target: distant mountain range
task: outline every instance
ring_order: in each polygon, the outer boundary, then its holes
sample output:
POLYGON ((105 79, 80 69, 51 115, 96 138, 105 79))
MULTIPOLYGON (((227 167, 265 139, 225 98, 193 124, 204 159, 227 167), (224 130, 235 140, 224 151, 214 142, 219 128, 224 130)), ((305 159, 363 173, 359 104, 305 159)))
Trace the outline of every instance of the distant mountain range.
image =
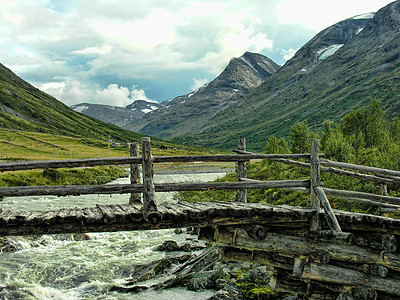
POLYGON ((102 121, 117 125, 118 126, 123 127, 132 122, 136 120, 141 118, 148 113, 158 109, 163 106, 160 103, 149 102, 145 100, 136 100, 131 104, 125 107, 111 106, 107 105, 84 103, 73 105, 71 107, 73 110, 98 119, 102 121))
POLYGON ((233 58, 225 69, 215 80, 192 92, 166 101, 160 104, 138 100, 124 108, 106 105, 84 103, 71 106, 74 110, 90 116, 125 128, 134 131, 140 131, 144 134, 167 138, 182 134, 188 134, 207 125, 208 120, 227 107, 245 96, 276 72, 279 66, 268 58, 260 54, 247 52, 239 58, 233 58))
POLYGON ((229 101, 219 101, 219 89, 210 94, 215 104, 210 111, 206 96, 199 96, 188 104, 184 102, 166 114, 157 114, 157 111, 141 120, 142 128, 132 127, 142 133, 167 138, 177 142, 195 145, 229 149, 236 147, 236 142, 239 137, 246 136, 249 149, 262 151, 269 135, 288 136, 292 125, 297 121, 306 121, 310 127, 316 130, 322 128, 324 119, 338 121, 351 110, 368 105, 373 98, 381 100, 389 118, 400 115, 400 1, 395 1, 377 12, 358 16, 340 22, 320 32, 300 49, 293 58, 275 72, 271 69, 270 76, 248 94, 243 93, 242 97, 229 101))
POLYGON ((79 113, 84 113, 140 133, 187 144, 228 149, 235 148, 238 137, 246 137, 248 149, 262 151, 270 135, 289 136, 291 126, 297 121, 306 121, 312 129, 319 130, 326 118, 337 122, 351 110, 366 106, 375 98, 381 100, 389 118, 400 115, 400 0, 398 0, 374 13, 357 16, 338 23, 320 32, 300 49, 294 56, 281 67, 263 55, 247 52, 239 58, 233 58, 223 72, 210 83, 191 93, 157 104, 139 100, 124 108, 83 103, 69 108, 54 98, 40 91, 18 77, 0 63, 0 127, 37 131, 51 132, 68 135, 80 135, 123 140, 131 140, 139 135, 79 113))
POLYGON ((197 90, 186 95, 177 97, 169 101, 163 102, 163 107, 148 114, 143 118, 124 127, 134 131, 139 131, 146 134, 164 138, 169 138, 181 135, 189 135, 194 132, 197 132, 208 125, 211 119, 231 105, 239 101, 273 74, 274 74, 279 67, 278 65, 263 55, 247 52, 239 58, 233 58, 223 72, 213 81, 197 90))
POLYGON ((14 130, 20 130, 50 133, 61 135, 106 140, 110 138, 114 140, 127 142, 140 141, 141 137, 139 134, 126 130, 114 125, 109 124, 76 112, 53 97, 41 91, 17 76, 10 70, 0 63, 0 128, 6 128, 14 130))

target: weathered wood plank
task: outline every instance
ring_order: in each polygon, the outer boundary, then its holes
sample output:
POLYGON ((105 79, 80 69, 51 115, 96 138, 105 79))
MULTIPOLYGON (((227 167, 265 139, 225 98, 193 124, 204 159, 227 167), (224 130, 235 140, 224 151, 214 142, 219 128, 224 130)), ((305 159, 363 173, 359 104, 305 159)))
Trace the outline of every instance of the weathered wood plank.
MULTIPOLYGON (((134 157, 113 157, 103 158, 81 159, 60 160, 46 161, 32 161, 13 163, 0 163, 0 172, 10 171, 37 169, 58 168, 89 167, 103 165, 116 165, 141 164, 143 159, 139 156, 134 157)), ((154 156, 154 163, 183 162, 227 162, 248 161, 253 159, 276 158, 304 158, 310 155, 307 154, 247 154, 243 155, 215 155, 181 156, 154 156)))
POLYGON ((116 219, 113 209, 109 206, 108 205, 104 205, 96 204, 97 207, 101 212, 103 216, 102 218, 103 220, 106 224, 110 224, 115 223, 116 219))
POLYGON ((354 234, 347 232, 340 232, 332 230, 321 230, 316 232, 310 233, 310 237, 315 240, 318 241, 341 243, 345 244, 350 245, 354 244, 355 238, 354 234))
MULTIPOLYGON (((237 169, 238 177, 238 181, 241 181, 241 178, 247 178, 246 162, 242 161, 238 161, 238 171, 237 169)), ((247 201, 247 190, 245 189, 241 189, 237 191, 236 198, 236 202, 246 203, 247 201)), ((241 137, 238 141, 238 150, 245 151, 246 151, 246 139, 241 137)))
POLYGON ((300 237, 291 236, 272 233, 268 233, 265 239, 261 240, 256 240, 251 238, 244 229, 238 229, 237 233, 235 237, 234 245, 238 247, 243 247, 249 249, 265 251, 275 251, 282 254, 305 256, 313 255, 316 256, 321 255, 321 253, 328 253, 332 259, 347 261, 355 263, 372 263, 384 266, 390 269, 400 271, 400 256, 392 253, 384 253, 369 251, 362 247, 351 245, 335 244, 322 242, 308 241, 300 237))
MULTIPOLYGON (((64 196, 73 195, 98 194, 114 194, 137 193, 143 192, 143 184, 111 184, 109 185, 98 185, 76 186, 48 186, 44 187, 40 186, 34 187, 29 187, 25 186, 19 187, 0 187, 0 196, 5 197, 23 196, 46 195, 64 196)), ((309 180, 290 180, 286 181, 276 181, 254 182, 215 182, 193 183, 161 183, 155 184, 155 192, 161 192, 184 191, 217 190, 257 189, 268 188, 301 187, 309 187, 309 180)))
MULTIPOLYGON (((313 263, 308 263, 303 266, 303 270, 299 278, 306 279, 327 282, 337 284, 361 286, 365 286, 371 289, 395 295, 400 296, 400 281, 387 278, 383 278, 375 276, 371 276, 361 272, 329 265, 324 265, 313 263)), ((300 259, 296 259, 294 264, 301 264, 300 259)))
POLYGON ((120 209, 126 213, 127 221, 128 222, 132 221, 135 222, 141 221, 143 217, 141 211, 139 210, 135 207, 131 205, 118 205, 119 209, 120 209))
POLYGON ((328 166, 335 167, 357 171, 367 173, 372 173, 379 176, 386 176, 393 179, 398 180, 400 179, 400 171, 397 171, 379 168, 373 167, 364 166, 347 163, 331 161, 332 160, 321 159, 320 163, 323 165, 328 166))
POLYGON ((327 198, 322 188, 318 186, 314 188, 315 192, 319 199, 321 204, 324 209, 325 213, 324 215, 330 229, 338 232, 342 232, 341 228, 332 209, 328 199, 327 198))
POLYGON ((293 266, 294 260, 292 257, 282 256, 276 253, 261 251, 253 251, 244 249, 240 249, 233 247, 221 246, 220 251, 221 259, 225 261, 236 262, 251 262, 258 263, 266 265, 273 267, 277 267, 283 269, 291 270, 293 266))
POLYGON ((155 189, 153 176, 154 174, 153 166, 154 158, 151 153, 151 146, 149 137, 142 137, 142 162, 143 184, 143 215, 144 219, 153 224, 156 224, 161 221, 161 213, 157 212, 157 208, 155 196, 155 189))
POLYGON ((310 225, 310 231, 316 231, 321 229, 321 224, 319 212, 320 212, 320 202, 316 193, 315 188, 320 186, 320 175, 319 152, 319 140, 315 139, 312 139, 311 142, 310 166, 311 179, 310 181, 311 203, 311 208, 315 210, 315 214, 312 217, 310 225))
MULTIPOLYGON (((140 169, 138 164, 130 164, 130 183, 133 184, 140 184, 140 169)), ((139 144, 137 143, 132 143, 130 147, 130 157, 138 157, 140 153, 139 148, 139 144)), ((141 194, 139 193, 131 193, 129 201, 130 204, 140 203, 141 205, 141 194)))
POLYGON ((389 203, 400 204, 400 198, 388 196, 378 195, 371 194, 367 193, 351 191, 340 190, 325 188, 323 188, 324 192, 329 196, 345 199, 358 201, 363 199, 377 202, 382 203, 388 202, 389 203))
POLYGON ((85 222, 87 224, 99 223, 101 219, 102 215, 101 211, 99 208, 95 207, 93 208, 85 208, 83 211, 85 222))
MULTIPOLYGON (((332 167, 320 167, 320 171, 326 173, 333 173, 344 176, 356 178, 363 180, 373 181, 382 183, 389 184, 393 183, 393 179, 371 175, 353 172, 339 169, 332 167)), ((270 159, 273 161, 280 162, 285 164, 294 165, 306 168, 309 168, 309 164, 297 161, 286 159, 270 159)))

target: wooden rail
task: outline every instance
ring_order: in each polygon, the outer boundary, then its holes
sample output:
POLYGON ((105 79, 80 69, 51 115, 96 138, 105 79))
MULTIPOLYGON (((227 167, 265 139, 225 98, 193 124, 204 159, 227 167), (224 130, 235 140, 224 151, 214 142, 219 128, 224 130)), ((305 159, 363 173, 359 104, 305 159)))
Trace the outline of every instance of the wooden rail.
MULTIPOLYGON (((0 172, 37 169, 56 168, 93 167, 91 166, 111 165, 142 164, 142 157, 138 156, 136 157, 116 157, 104 158, 82 159, 61 160, 45 161, 32 161, 13 163, 0 163, 0 172)), ((256 159, 268 159, 291 158, 308 158, 310 154, 260 154, 252 153, 254 154, 236 155, 212 155, 190 156, 154 156, 153 163, 187 162, 227 162, 248 161, 256 159)))
MULTIPOLYGON (((61 196, 91 194, 114 194, 131 193, 129 203, 141 203, 141 194, 143 194, 143 213, 149 221, 148 215, 152 214, 151 222, 158 222, 157 207, 154 192, 217 190, 225 189, 238 191, 236 201, 247 203, 247 189, 261 189, 278 188, 298 190, 311 194, 311 207, 318 212, 322 203, 331 224, 336 224, 328 202, 326 196, 330 196, 347 199, 382 207, 388 209, 400 210, 400 199, 383 195, 375 195, 364 193, 338 190, 326 188, 320 188, 320 172, 329 172, 361 179, 375 181, 384 184, 391 184, 395 180, 400 180, 400 171, 362 166, 320 159, 318 140, 313 140, 310 154, 259 154, 246 151, 246 142, 244 138, 238 141, 238 149, 233 151, 239 153, 232 155, 169 156, 151 156, 150 138, 142 138, 142 156, 139 156, 139 145, 134 142, 131 146, 131 157, 125 157, 89 159, 82 159, 55 161, 40 161, 12 163, 0 163, 0 171, 12 171, 42 168, 79 167, 90 166, 130 164, 131 184, 107 185, 27 187, 0 187, 0 196, 56 195, 61 196), (238 182, 211 183, 174 183, 154 184, 153 177, 153 163, 181 162, 238 162, 238 182), (253 159, 265 159, 309 168, 311 172, 310 176, 311 180, 265 181, 248 180, 245 162, 253 159), (142 165, 142 184, 140 179, 139 165, 142 165), (307 159, 310 163, 301 162, 292 159, 307 159), (367 172, 372 174, 363 174, 357 172, 367 172), (337 169, 338 167, 353 171, 337 169), (329 167, 320 166, 325 165, 329 167)), ((313 231, 320 229, 320 221, 316 213, 311 225, 313 231)), ((334 225, 331 230, 337 230, 338 226, 334 225)))
MULTIPOLYGON (((0 163, 0 172, 36 169, 56 168, 89 167, 103 165, 111 165, 130 164, 131 184, 107 185, 70 186, 4 187, 0 188, 0 197, 14 196, 53 195, 60 196, 94 194, 114 194, 131 193, 129 203, 141 203, 140 194, 143 194, 142 210, 144 219, 154 224, 160 222, 160 216, 157 212, 157 206, 154 192, 187 191, 216 190, 238 190, 236 201, 247 203, 247 189, 290 188, 310 188, 309 180, 274 181, 258 182, 239 181, 246 176, 246 167, 245 162, 254 159, 307 159, 310 154, 262 154, 252 153, 228 155, 175 156, 152 156, 151 151, 150 138, 146 137, 142 140, 142 156, 139 156, 138 144, 133 143, 131 146, 130 157, 123 157, 88 159, 79 159, 47 161, 39 161, 11 163, 0 163), (238 182, 215 183, 185 183, 163 184, 154 184, 153 175, 153 163, 183 162, 201 162, 238 162, 238 182), (142 165, 142 184, 140 180, 139 165, 142 165)), ((240 139, 237 151, 246 151, 245 139, 240 139)))

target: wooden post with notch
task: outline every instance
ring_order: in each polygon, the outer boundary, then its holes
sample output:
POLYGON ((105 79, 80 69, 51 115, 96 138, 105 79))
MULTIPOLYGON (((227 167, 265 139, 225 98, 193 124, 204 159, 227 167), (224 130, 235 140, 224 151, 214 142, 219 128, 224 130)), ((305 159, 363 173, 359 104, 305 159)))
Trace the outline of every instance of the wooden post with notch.
MULTIPOLYGON (((131 164, 130 167, 130 183, 133 184, 139 184, 140 182, 140 174, 139 165, 137 164, 131 164)), ((139 193, 131 193, 129 201, 129 204, 140 204, 142 203, 141 198, 141 194, 139 193)), ((139 156, 140 152, 139 151, 139 144, 137 143, 132 143, 130 146, 130 155, 131 157, 135 157, 139 156)))
POLYGON ((151 146, 149 137, 142 137, 142 163, 143 185, 143 204, 142 211, 144 219, 153 225, 159 223, 161 220, 161 214, 157 211, 157 207, 155 201, 155 189, 153 175, 153 164, 154 158, 151 153, 151 146))
POLYGON ((335 232, 342 232, 341 228, 333 210, 325 193, 321 186, 317 186, 319 187, 314 187, 314 191, 317 195, 319 200, 320 200, 320 203, 324 209, 324 215, 329 228, 335 232))
POLYGON ((319 151, 319 139, 311 139, 310 166, 310 170, 311 178, 310 182, 311 202, 311 208, 315 210, 315 212, 311 218, 310 229, 312 231, 316 231, 321 229, 321 224, 319 216, 320 208, 320 202, 317 194, 316 193, 315 188, 320 186, 320 174, 319 151))
MULTIPOLYGON (((241 181, 242 179, 247 177, 246 162, 247 161, 238 161, 238 181, 241 181)), ((236 199, 236 203, 237 202, 247 203, 247 190, 245 189, 241 189, 237 191, 236 199)), ((238 141, 238 150, 241 151, 246 151, 246 139, 241 137, 238 141)))

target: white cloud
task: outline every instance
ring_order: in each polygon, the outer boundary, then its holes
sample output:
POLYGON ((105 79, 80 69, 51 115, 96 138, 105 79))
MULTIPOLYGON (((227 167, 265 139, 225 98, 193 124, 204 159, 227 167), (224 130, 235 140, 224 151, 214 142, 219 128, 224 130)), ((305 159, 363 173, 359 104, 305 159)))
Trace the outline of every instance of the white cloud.
POLYGON ((265 49, 273 50, 273 41, 267 38, 266 34, 256 32, 252 26, 247 27, 239 22, 230 26, 223 27, 216 38, 215 43, 218 47, 218 51, 207 52, 203 58, 199 62, 200 65, 207 67, 210 72, 217 75, 224 69, 231 58, 241 56, 245 51, 260 52, 265 49))
POLYGON ((50 82, 42 84, 34 84, 40 89, 52 95, 58 99, 62 100, 65 104, 70 105, 82 103, 93 103, 123 107, 128 105, 137 100, 145 100, 151 102, 157 102, 149 98, 148 98, 144 90, 139 88, 135 84, 130 88, 117 85, 119 84, 110 84, 105 88, 94 87, 91 85, 83 84, 77 81, 66 81, 62 82, 50 82))
POLYGON ((340 21, 364 13, 375 12, 393 1, 389 0, 372 0, 358 1, 338 0, 334 1, 328 0, 283 0, 279 2, 277 9, 281 23, 293 23, 302 25, 319 31, 340 21))
POLYGON ((283 56, 283 59, 286 61, 290 59, 294 56, 297 51, 297 50, 291 48, 287 50, 283 49, 282 48, 281 52, 283 56))
POLYGON ((98 90, 96 91, 95 95, 96 103, 106 104, 118 106, 124 106, 130 103, 132 101, 129 97, 130 93, 129 89, 125 87, 121 87, 116 84, 110 84, 106 89, 98 90))
MULTIPOLYGON (((132 100, 145 100, 149 102, 153 102, 157 103, 158 102, 154 100, 147 97, 145 92, 143 89, 139 89, 136 85, 133 85, 131 90, 130 93, 130 97, 131 101, 130 102, 132 102, 132 100)), ((129 104, 131 103, 127 103, 129 104)))
POLYGON ((198 89, 209 82, 208 79, 203 79, 193 78, 193 83, 190 89, 192 90, 190 91, 194 91, 198 89))
POLYGON ((67 104, 96 101, 94 95, 99 99, 125 104, 129 100, 147 96, 139 87, 126 87, 126 82, 146 82, 146 86, 152 86, 152 94, 157 89, 158 101, 177 96, 174 81, 185 80, 187 87, 187 79, 217 76, 225 67, 231 58, 240 56, 246 51, 269 53, 286 60, 299 45, 290 44, 290 35, 301 35, 305 26, 312 28, 302 42, 321 29, 345 18, 376 10, 387 4, 392 0, 341 0, 335 1, 321 0, 288 0, 266 1, 243 0, 239 1, 221 0, 195 0, 191 1, 175 0, 166 1, 152 0, 130 2, 123 0, 71 0, 65 1, 43 0, 0 0, 0 61, 23 78, 40 86, 67 104), (290 23, 299 30, 295 32, 280 31, 282 23, 290 23), (279 44, 275 41, 281 38, 286 42, 279 44), (282 32, 288 33, 282 38, 282 32))
POLYGON ((85 90, 85 88, 81 83, 76 81, 72 81, 67 83, 64 89, 60 99, 64 100, 65 104, 70 105, 85 102, 89 102, 87 96, 87 90, 85 90))
POLYGON ((112 47, 110 45, 104 44, 100 46, 91 47, 87 47, 80 50, 76 50, 71 52, 71 54, 82 55, 104 55, 109 53, 112 51, 112 47))
POLYGON ((131 89, 123 86, 119 86, 116 84, 110 84, 107 88, 103 89, 97 89, 95 92, 95 96, 90 99, 92 103, 97 103, 118 106, 124 107, 130 104, 135 100, 144 100, 153 101, 147 97, 143 89, 138 89, 134 84, 131 89))

